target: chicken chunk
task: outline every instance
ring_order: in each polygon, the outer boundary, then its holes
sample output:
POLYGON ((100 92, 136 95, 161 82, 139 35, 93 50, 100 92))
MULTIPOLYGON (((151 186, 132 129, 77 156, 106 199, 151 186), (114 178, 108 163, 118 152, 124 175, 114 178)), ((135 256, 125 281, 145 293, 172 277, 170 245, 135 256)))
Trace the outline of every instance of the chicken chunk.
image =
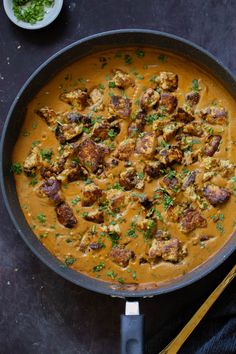
POLYGON ((84 139, 80 144, 78 148, 77 158, 78 157, 80 163, 90 171, 94 173, 96 173, 101 165, 103 164, 105 151, 102 147, 91 140, 89 139, 84 139))
POLYGON ((103 101, 104 99, 104 95, 98 88, 94 88, 90 93, 90 95, 89 95, 92 102, 92 106, 90 108, 96 111, 102 111, 104 109, 104 105, 103 101))
POLYGON ((112 190, 107 193, 107 199, 109 200, 109 204, 112 211, 114 212, 118 212, 121 208, 125 208, 127 205, 129 200, 129 196, 124 192, 119 192, 112 190))
POLYGON ((84 216, 84 219, 91 222, 100 224, 104 222, 104 215, 103 211, 95 210, 93 211, 91 211, 87 213, 84 213, 83 218, 84 216))
POLYGON ((162 93, 160 96, 160 101, 159 103, 160 107, 164 108, 165 111, 170 114, 171 113, 176 109, 178 102, 176 96, 170 93, 162 93))
POLYGON ((170 148, 166 149, 162 149, 159 154, 160 156, 159 160, 162 164, 167 165, 169 165, 173 163, 180 163, 182 160, 183 155, 181 150, 178 147, 172 146, 170 148))
POLYGON ((176 121, 182 122, 184 123, 188 123, 194 120, 195 118, 191 113, 180 107, 177 109, 177 113, 173 115, 173 119, 176 121))
POLYGON ((142 137, 138 138, 137 141, 136 146, 136 150, 135 148, 136 153, 141 154, 145 157, 150 158, 154 155, 156 148, 157 144, 157 140, 155 134, 152 132, 147 132, 143 133, 142 137))
POLYGON ((88 104, 89 95, 88 94, 87 90, 76 89, 74 90, 69 92, 63 93, 60 95, 60 99, 64 102, 65 102, 79 110, 79 111, 84 109, 88 104))
POLYGON ((136 227, 141 231, 142 231, 145 239, 151 239, 155 234, 157 230, 157 222, 155 219, 143 218, 141 217, 137 219, 136 223, 136 227))
POLYGON ((178 179, 174 176, 172 176, 174 177, 166 175, 161 182, 161 185, 163 185, 165 189, 166 189, 169 194, 177 193, 177 192, 180 187, 180 183, 178 179))
POLYGON ((216 124, 223 125, 227 123, 227 113, 225 109, 214 106, 206 108, 202 110, 201 109, 200 116, 209 123, 212 124, 216 124))
POLYGON ((187 104, 191 107, 192 107, 198 104, 200 99, 200 95, 199 92, 194 91, 190 91, 192 92, 187 93, 185 97, 185 100, 187 104))
POLYGON ((122 89, 125 89, 131 86, 132 88, 134 85, 134 81, 131 76, 127 73, 120 69, 116 69, 115 71, 114 69, 114 75, 111 81, 112 82, 114 82, 115 86, 122 89))
POLYGON ((178 87, 178 75, 171 72, 160 72, 159 76, 156 79, 156 81, 160 88, 161 88, 166 91, 175 91, 178 87))
POLYGON ((196 136, 200 137, 203 133, 203 130, 200 124, 198 123, 200 122, 194 122, 187 124, 183 126, 183 133, 190 135, 196 136))
POLYGON ((176 263, 182 258, 181 255, 181 246, 179 240, 176 238, 170 238, 169 240, 165 240, 153 239, 151 247, 149 250, 149 257, 152 259, 158 258, 162 258, 165 261, 176 263))
POLYGON ((196 178, 198 171, 194 170, 196 171, 193 171, 186 176, 183 181, 182 189, 185 190, 191 185, 195 183, 196 178))
POLYGON ((220 135, 213 135, 209 137, 207 141, 203 151, 205 155, 212 157, 218 149, 219 146, 222 138, 221 137, 220 135))
POLYGON ((41 108, 35 112, 42 118, 44 119, 48 126, 52 127, 53 128, 57 125, 57 121, 58 117, 56 112, 52 109, 50 109, 50 108, 46 106, 41 108))
POLYGON ((157 178, 161 176, 162 174, 162 170, 164 166, 163 165, 160 161, 151 161, 147 163, 146 162, 145 170, 144 170, 147 175, 149 179, 149 180, 157 178))
POLYGON ((175 123, 168 124, 164 126, 163 131, 163 137, 165 141, 170 141, 177 133, 179 129, 183 127, 183 123, 177 122, 173 122, 175 123))
POLYGON ((55 209, 59 223, 68 228, 72 228, 73 227, 77 224, 77 220, 73 213, 73 211, 71 207, 65 202, 63 202, 58 205, 57 205, 55 209))
POLYGON ((82 124, 78 125, 77 123, 73 123, 69 124, 57 124, 55 132, 55 134, 60 143, 60 144, 64 144, 69 141, 73 140, 77 138, 82 134, 83 130, 83 126, 82 124))
POLYGON ((93 183, 92 184, 86 185, 84 187, 82 194, 82 206, 92 206, 102 195, 102 191, 98 186, 93 183))
POLYGON ((129 167, 131 168, 128 168, 124 171, 120 173, 119 182, 122 187, 124 187, 125 190, 130 190, 133 188, 142 189, 144 186, 143 180, 140 180, 138 177, 137 172, 134 167, 129 167))
POLYGON ((197 228, 203 228, 207 227, 207 220, 202 216, 198 210, 193 209, 189 208, 190 209, 185 210, 184 214, 180 221, 180 228, 182 232, 187 233, 188 233, 196 229, 197 228))
POLYGON ((98 122, 94 125, 91 138, 98 141, 100 140, 104 140, 110 137, 112 138, 119 134, 120 130, 120 125, 118 121, 115 121, 111 123, 107 121, 102 121, 104 122, 98 122))
POLYGON ((123 119, 128 119, 131 113, 131 104, 132 106, 130 99, 120 96, 115 96, 115 95, 111 97, 111 101, 109 105, 109 112, 118 116, 123 119))
POLYGON ((212 184, 213 185, 208 185, 205 187, 203 192, 206 199, 214 206, 221 204, 222 204, 228 201, 231 195, 231 193, 230 191, 226 189, 212 184))
POLYGON ((134 252, 126 248, 124 248, 120 246, 117 246, 112 248, 109 254, 109 256, 113 262, 124 268, 128 266, 129 262, 132 258, 134 258, 134 252))
POLYGON ((142 109, 146 111, 147 110, 152 108, 159 102, 160 96, 158 92, 151 88, 148 88, 144 93, 141 98, 140 103, 142 109))
POLYGON ((40 150, 38 146, 36 146, 32 148, 25 160, 23 164, 23 168, 24 172, 27 176, 33 176, 36 172, 40 164, 40 150))
POLYGON ((41 191, 51 200, 56 204, 61 204, 59 203, 63 202, 63 197, 60 188, 60 182, 58 181, 54 178, 51 178, 47 180, 43 182, 43 183, 41 186, 41 191))
POLYGON ((121 160, 128 160, 130 156, 133 152, 135 147, 135 139, 133 138, 128 138, 120 143, 115 153, 114 152, 114 156, 121 160))
POLYGON ((134 122, 133 120, 129 126, 128 131, 128 135, 131 137, 133 137, 137 135, 142 132, 143 132, 146 122, 145 117, 146 117, 146 113, 142 111, 139 111, 136 116, 134 122))

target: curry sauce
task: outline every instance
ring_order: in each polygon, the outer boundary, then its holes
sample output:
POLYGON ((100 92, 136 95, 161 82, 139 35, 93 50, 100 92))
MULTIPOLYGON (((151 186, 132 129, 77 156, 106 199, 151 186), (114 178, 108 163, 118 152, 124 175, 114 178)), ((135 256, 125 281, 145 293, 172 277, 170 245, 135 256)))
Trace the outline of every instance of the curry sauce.
POLYGON ((169 53, 160 52, 150 48, 130 48, 100 52, 81 59, 63 70, 38 92, 37 96, 29 103, 25 120, 14 150, 12 170, 15 174, 18 197, 26 219, 35 234, 47 249, 67 266, 92 277, 121 284, 160 283, 180 276, 194 269, 214 255, 230 237, 235 227, 235 217, 234 213, 236 184, 235 170, 236 150, 236 103, 219 82, 193 63, 169 53))

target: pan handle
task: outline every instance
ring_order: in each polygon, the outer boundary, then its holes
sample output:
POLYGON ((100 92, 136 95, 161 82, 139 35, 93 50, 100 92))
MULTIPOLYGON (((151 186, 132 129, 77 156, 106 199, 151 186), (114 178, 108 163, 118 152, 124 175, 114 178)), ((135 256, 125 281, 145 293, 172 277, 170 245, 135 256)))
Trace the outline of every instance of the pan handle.
POLYGON ((126 301, 125 315, 121 315, 121 354, 143 354, 144 346, 144 339, 143 341, 144 336, 143 332, 144 326, 144 316, 139 314, 139 302, 135 301, 129 302, 131 301, 126 301))

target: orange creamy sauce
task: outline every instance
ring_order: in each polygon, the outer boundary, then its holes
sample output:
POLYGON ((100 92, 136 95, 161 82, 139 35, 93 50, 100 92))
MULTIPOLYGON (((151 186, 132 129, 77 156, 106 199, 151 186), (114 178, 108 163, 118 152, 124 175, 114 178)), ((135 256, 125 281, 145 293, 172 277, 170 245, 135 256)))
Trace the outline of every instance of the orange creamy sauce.
MULTIPOLYGON (((35 234, 49 251, 65 264, 65 259, 73 259, 66 264, 76 270, 92 277, 97 277, 102 280, 126 283, 161 283, 180 276, 204 263, 221 248, 233 232, 235 220, 235 198, 233 192, 235 186, 232 177, 224 178, 218 173, 213 178, 214 183, 231 190, 232 194, 228 202, 215 207, 208 203, 207 207, 199 212, 207 219, 207 228, 198 228, 187 234, 181 231, 178 223, 170 221, 163 207, 163 202, 154 206, 157 212, 154 217, 157 221, 157 229, 168 230, 171 236, 178 238, 187 249, 187 255, 177 263, 168 262, 161 259, 139 265, 140 257, 147 255, 152 239, 145 239, 144 233, 136 229, 134 238, 126 233, 132 228, 131 223, 134 216, 146 217, 146 212, 135 199, 119 212, 109 216, 105 211, 105 220, 103 224, 96 224, 85 220, 82 214, 94 209, 94 206, 84 208, 81 204, 81 196, 86 182, 78 181, 62 184, 63 195, 73 210, 78 222, 71 230, 58 223, 53 203, 46 197, 39 196, 37 190, 42 179, 39 173, 34 177, 28 177, 23 173, 15 176, 18 196, 25 217, 35 234), (124 244, 135 253, 136 258, 130 260, 128 267, 122 267, 113 262, 109 256, 112 244, 103 227, 112 223, 119 225, 120 231, 119 243, 124 244), (99 240, 105 245, 101 250, 80 251, 80 244, 82 237, 90 229, 94 234, 94 240, 99 240), (210 240, 200 242, 201 235, 211 235, 210 240), (218 221, 214 220, 218 215, 218 221)), ((135 86, 125 89, 125 95, 132 100, 132 109, 131 118, 139 109, 139 99, 146 88, 153 87, 152 78, 163 71, 176 73, 179 79, 178 88, 174 93, 178 100, 178 106, 183 107, 185 94, 191 91, 192 80, 198 80, 201 98, 195 109, 199 110, 209 106, 214 102, 225 108, 228 113, 228 125, 208 125, 209 129, 213 128, 215 133, 221 135, 222 139, 219 150, 215 153, 214 158, 228 159, 234 164, 236 160, 236 124, 235 114, 236 110, 235 101, 216 80, 194 64, 187 60, 168 53, 161 53, 153 49, 142 48, 144 55, 137 55, 136 48, 106 51, 86 57, 64 69, 45 86, 29 104, 25 120, 13 153, 13 162, 23 163, 28 154, 33 142, 37 141, 40 149, 53 149, 52 161, 57 154, 60 145, 53 131, 48 128, 44 121, 34 111, 44 106, 52 108, 57 112, 70 111, 70 106, 58 98, 64 90, 70 91, 76 88, 85 88, 89 90, 96 86, 100 87, 104 95, 105 110, 98 112, 92 111, 92 118, 110 116, 107 109, 112 94, 124 94, 119 88, 109 88, 109 80, 113 80, 111 71, 118 68, 130 74, 135 81, 135 86), (102 65, 101 57, 107 58, 106 65, 102 65), (131 60, 124 59, 126 54, 130 55, 131 60)), ((105 191, 118 182, 118 174, 126 169, 122 160, 118 166, 109 169, 108 177, 95 175, 90 176, 94 183, 105 191)), ((125 193, 141 193, 152 199, 161 180, 157 178, 149 182, 145 181, 145 186, 143 190, 134 189, 125 193)), ((109 141, 116 147, 127 137, 127 130, 132 118, 120 120, 121 131, 114 140, 109 141)), ((133 154, 130 160, 142 177, 143 169, 145 164, 141 156, 133 154)), ((200 162, 185 167, 189 170, 201 169, 200 162)), ((152 124, 147 124, 144 131, 152 131, 152 124)), ((82 113, 87 115, 91 110, 87 106, 82 113)), ((184 167, 179 165, 173 168, 178 172, 184 167)), ((112 156, 113 150, 106 159, 112 156)), ((193 149, 198 147, 196 142, 193 149)))

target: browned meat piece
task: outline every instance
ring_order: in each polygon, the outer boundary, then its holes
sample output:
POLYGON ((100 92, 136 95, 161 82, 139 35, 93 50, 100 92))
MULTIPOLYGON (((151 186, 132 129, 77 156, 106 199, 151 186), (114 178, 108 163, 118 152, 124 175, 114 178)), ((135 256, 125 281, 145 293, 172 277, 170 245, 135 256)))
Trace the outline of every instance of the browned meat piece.
POLYGON ((173 113, 173 112, 176 108, 178 103, 177 99, 173 94, 167 93, 162 93, 160 97, 160 101, 159 103, 161 107, 164 107, 165 111, 169 113, 173 113))
POLYGON ((104 246, 104 244, 100 242, 92 242, 94 243, 90 243, 89 248, 93 250, 98 250, 103 248, 104 246))
POLYGON ((131 107, 132 103, 131 103, 130 99, 120 96, 113 96, 112 95, 111 100, 109 107, 109 112, 118 116, 121 118, 125 119, 129 118, 129 117, 131 113, 131 107))
POLYGON ((182 257, 180 256, 182 255, 180 243, 178 239, 176 238, 171 238, 168 240, 163 240, 153 239, 151 247, 149 250, 149 257, 153 259, 157 258, 161 258, 165 261, 167 261, 175 263, 179 261, 182 257))
POLYGON ((60 99, 64 102, 65 102, 79 110, 83 110, 88 104, 88 98, 89 98, 87 90, 76 89, 74 90, 69 92, 63 93, 60 95, 60 99))
POLYGON ((136 150, 135 148, 136 153, 141 154, 145 157, 150 158, 152 157, 155 152, 157 144, 157 140, 155 134, 152 132, 147 132, 143 133, 142 137, 138 138, 137 141, 136 146, 136 150))
POLYGON ((39 168, 40 160, 40 150, 38 146, 35 146, 35 147, 31 149, 23 164, 23 168, 24 172, 27 176, 32 176, 36 173, 38 166, 39 168))
POLYGON ((207 185, 204 189, 203 193, 207 200, 214 206, 221 204, 222 204, 228 201, 231 195, 231 192, 228 190, 222 187, 219 187, 215 185, 207 185))
POLYGON ((57 124, 55 132, 55 136, 56 136, 60 143, 60 144, 64 144, 69 141, 76 139, 82 134, 83 130, 83 124, 79 125, 76 123, 72 123, 70 124, 57 124))
POLYGON ((77 220, 73 213, 73 211, 70 206, 65 202, 63 202, 57 206, 56 207, 55 209, 59 223, 68 228, 72 228, 73 226, 77 224, 77 220))
POLYGON ((194 122, 184 125, 183 129, 183 133, 190 135, 197 136, 199 137, 200 136, 203 134, 203 130, 199 122, 194 122))
POLYGON ((115 153, 114 152, 114 156, 121 160, 128 160, 131 154, 133 153, 135 145, 135 139, 131 138, 128 138, 120 143, 115 153))
POLYGON ((199 156, 199 152, 201 151, 196 150, 198 151, 192 151, 194 152, 189 151, 185 151, 184 153, 184 157, 182 162, 183 162, 184 165, 190 165, 195 162, 198 161, 199 156))
POLYGON ((204 154, 211 157, 214 155, 218 148, 220 144, 221 140, 222 139, 220 135, 212 135, 214 136, 210 136, 207 141, 204 150, 204 154))
POLYGON ((92 102, 92 104, 90 108, 91 109, 95 111, 100 111, 104 109, 104 102, 103 104, 104 95, 98 88, 94 88, 90 93, 89 95, 92 102))
POLYGON ((134 254, 133 251, 124 248, 120 246, 117 246, 112 248, 109 254, 109 256, 113 262, 117 264, 122 267, 127 267, 131 259, 134 258, 134 254))
POLYGON ((162 173, 163 165, 163 164, 158 161, 151 161, 147 163, 145 167, 145 173, 148 175, 149 179, 154 179, 160 177, 162 173))
POLYGON ((164 185, 168 188, 166 189, 172 191, 177 192, 178 188, 179 190, 180 185, 179 181, 176 177, 172 176, 171 177, 167 175, 167 176, 164 177, 163 180, 164 185))
POLYGON ((85 127, 89 127, 92 126, 92 121, 91 117, 83 115, 75 111, 71 111, 73 112, 69 112, 65 113, 65 117, 69 124, 70 123, 78 123, 76 124, 82 123, 85 127))
POLYGON ((171 92, 176 90, 178 86, 178 76, 175 74, 171 72, 160 72, 159 76, 156 79, 157 84, 158 82, 159 87, 166 91, 171 91, 171 92))
POLYGON ((182 156, 183 158, 182 152, 178 147, 172 146, 170 148, 166 149, 162 149, 159 154, 160 154, 160 158, 159 159, 160 162, 165 165, 169 165, 173 163, 180 163, 182 160, 182 156))
POLYGON ((146 122, 145 120, 146 114, 145 112, 141 111, 136 115, 136 116, 134 121, 129 125, 128 132, 129 136, 133 137, 137 135, 142 132, 143 132, 146 122))
POLYGON ((139 199, 140 204, 147 210, 151 208, 153 204, 151 200, 146 197, 148 196, 143 195, 145 196, 141 196, 139 199))
POLYGON ((127 73, 120 69, 116 69, 115 71, 114 69, 114 75, 111 81, 112 82, 114 82, 115 86, 122 89, 125 89, 131 86, 133 87, 135 85, 134 82, 134 81, 131 76, 127 73))
POLYGON ((196 179, 196 174, 197 176, 198 171, 192 171, 191 173, 187 175, 183 181, 182 189, 185 190, 192 184, 194 184, 196 179))
POLYGON ((82 206, 90 206, 94 204, 102 195, 102 190, 97 186, 93 183, 92 184, 86 185, 84 187, 82 197, 82 206))
POLYGON ((177 121, 183 122, 184 123, 188 123, 194 120, 195 119, 193 115, 185 110, 183 108, 179 107, 176 114, 174 114, 173 119, 177 121))
POLYGON ((217 124, 222 125, 226 124, 227 120, 227 113, 225 109, 223 108, 219 108, 215 106, 214 106, 201 110, 200 114, 202 118, 211 124, 217 124))
POLYGON ((53 178, 51 178, 47 180, 41 185, 41 189, 44 194, 55 203, 58 204, 62 202, 63 200, 63 198, 60 189, 60 182, 53 178))
POLYGON ((118 121, 113 122, 111 123, 107 121, 102 121, 104 122, 98 122, 94 125, 91 138, 98 141, 100 140, 104 140, 108 138, 110 133, 114 135, 119 134, 120 130, 120 125, 118 121))
POLYGON ((87 168, 89 170, 94 173, 96 173, 101 165, 103 164, 104 156, 105 152, 103 148, 99 145, 89 139, 84 139, 80 144, 78 148, 78 151, 77 156, 81 164, 87 168))
POLYGON ((153 219, 139 217, 141 218, 137 219, 136 224, 137 228, 141 231, 142 231, 145 239, 151 239, 155 234, 157 230, 157 221, 153 219))
POLYGON ((190 208, 185 211, 183 217, 181 218, 180 225, 181 232, 188 233, 192 231, 197 228, 203 228, 207 227, 207 220, 202 216, 198 210, 192 209, 190 208))
POLYGON ((95 210, 84 214, 84 216, 83 216, 85 220, 96 223, 100 224, 104 222, 104 215, 103 211, 95 210))
POLYGON ((128 168, 124 171, 125 172, 120 173, 120 176, 119 181, 121 186, 124 187, 125 190, 130 190, 133 188, 142 189, 144 185, 143 180, 139 180, 137 173, 137 171, 132 167, 128 168))
POLYGON ((109 201, 111 210, 114 212, 116 212, 120 210, 120 209, 125 207, 128 203, 128 199, 129 199, 125 192, 119 192, 115 191, 115 192, 111 190, 111 192, 107 194, 107 198, 109 201))
POLYGON ((190 107, 192 107, 198 104, 200 99, 200 94, 198 92, 192 91, 188 93, 187 93, 185 97, 185 99, 187 103, 190 107))
POLYGON ((173 122, 175 123, 168 124, 163 127, 163 137, 165 141, 170 141, 177 133, 179 129, 183 127, 183 123, 177 122, 173 122))
POLYGON ((140 104, 141 108, 146 111, 147 110, 152 108, 159 102, 160 96, 158 92, 151 88, 148 88, 141 97, 140 104))
POLYGON ((88 172, 78 163, 72 161, 71 163, 71 167, 68 172, 67 178, 68 182, 73 182, 79 180, 86 180, 88 177, 88 172))
POLYGON ((58 120, 57 114, 54 110, 49 108, 49 107, 46 106, 41 108, 35 112, 42 118, 44 119, 48 126, 53 127, 55 127, 57 123, 57 118, 58 120))
POLYGON ((167 214, 168 218, 170 221, 175 223, 179 222, 181 215, 182 217, 183 211, 186 207, 182 205, 176 205, 174 206, 169 206, 167 210, 167 214))

